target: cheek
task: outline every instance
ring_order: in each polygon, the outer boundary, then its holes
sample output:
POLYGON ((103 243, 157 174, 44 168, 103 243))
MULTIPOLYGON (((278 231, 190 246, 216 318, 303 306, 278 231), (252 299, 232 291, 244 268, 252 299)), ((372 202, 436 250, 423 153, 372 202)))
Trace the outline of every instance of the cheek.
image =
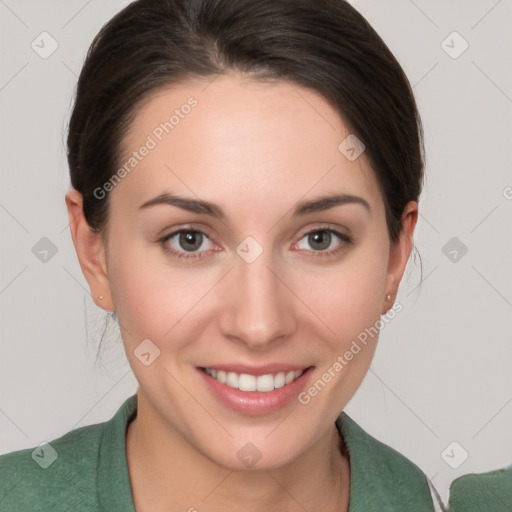
POLYGON ((183 307, 181 284, 175 275, 168 271, 166 277, 162 277, 162 270, 166 270, 162 263, 162 259, 155 248, 130 239, 127 234, 119 230, 117 234, 114 247, 111 252, 112 270, 109 269, 109 277, 116 308, 116 312, 120 325, 124 328, 123 337, 133 343, 145 338, 156 339, 171 328, 174 316, 179 316, 183 307))
POLYGON ((299 403, 305 406, 312 416, 321 415, 320 411, 330 410, 334 413, 341 411, 355 394, 368 370, 374 355, 380 331, 379 324, 385 275, 382 266, 375 262, 364 264, 364 260, 359 260, 358 265, 341 266, 339 271, 330 273, 327 278, 313 280, 309 279, 303 283, 303 289, 307 296, 312 310, 328 329, 319 326, 317 332, 325 332, 318 346, 320 364, 315 377, 299 397, 299 403))
POLYGON ((365 329, 373 325, 380 317, 386 280, 386 262, 374 255, 382 254, 382 250, 356 251, 345 261, 336 266, 313 273, 304 272, 300 278, 296 277, 296 284, 294 288, 310 309, 318 318, 324 326, 322 330, 331 341, 333 348, 341 349, 365 329))
POLYGON ((177 350, 196 334, 199 322, 209 318, 211 300, 209 296, 203 298, 208 291, 213 288, 222 276, 219 270, 205 268, 170 265, 166 260, 167 257, 160 248, 147 242, 136 242, 124 243, 121 235, 117 240, 112 256, 115 267, 110 275, 110 280, 116 306, 116 312, 120 325, 124 327, 123 336, 126 343, 132 348, 146 338, 153 340, 161 349, 172 341, 173 350, 177 350))
MULTIPOLYGON (((161 249, 154 244, 130 239, 129 235, 118 228, 114 246, 110 252, 113 265, 108 266, 118 320, 125 329, 124 336, 133 345, 146 338, 163 341, 172 338, 175 344, 187 330, 193 333, 199 326, 218 318, 227 295, 221 291, 229 285, 230 275, 221 280, 226 268, 182 264, 184 266, 170 265, 161 249)), ((290 301, 289 313, 297 315, 297 321, 307 329, 315 328, 317 337, 322 338, 337 352, 344 351, 351 341, 380 318, 386 275, 386 262, 381 256, 386 245, 376 238, 368 237, 365 242, 353 248, 336 264, 310 263, 293 268, 282 268, 282 279, 295 294, 283 293, 283 299, 290 301)))

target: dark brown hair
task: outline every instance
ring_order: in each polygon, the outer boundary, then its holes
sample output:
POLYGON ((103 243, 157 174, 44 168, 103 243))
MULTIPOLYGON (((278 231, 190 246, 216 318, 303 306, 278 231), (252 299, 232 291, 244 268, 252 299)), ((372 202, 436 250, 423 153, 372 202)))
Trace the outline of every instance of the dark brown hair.
POLYGON ((315 90, 334 106, 350 130, 365 144, 365 154, 371 163, 383 196, 390 241, 396 241, 401 229, 401 218, 406 203, 411 200, 418 201, 422 188, 424 161, 423 132, 413 93, 405 73, 386 45, 361 14, 344 0, 137 0, 122 10, 104 25, 91 44, 78 81, 75 102, 69 124, 67 151, 72 186, 82 194, 85 219, 94 231, 104 230, 108 216, 108 196, 100 199, 93 193, 113 176, 119 164, 119 150, 122 139, 142 102, 160 87, 191 77, 207 77, 233 70, 247 74, 250 78, 277 80, 282 79, 315 90))

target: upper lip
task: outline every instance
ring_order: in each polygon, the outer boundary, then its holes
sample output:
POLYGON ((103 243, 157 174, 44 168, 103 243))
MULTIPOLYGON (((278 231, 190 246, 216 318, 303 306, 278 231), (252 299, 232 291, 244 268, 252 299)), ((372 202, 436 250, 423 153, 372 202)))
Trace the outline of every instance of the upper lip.
POLYGON ((258 376, 269 374, 275 374, 281 372, 285 372, 301 370, 305 370, 312 365, 303 365, 280 363, 270 363, 265 365, 255 366, 243 364, 215 364, 202 366, 198 368, 206 368, 228 372, 233 372, 239 374, 248 374, 258 376))

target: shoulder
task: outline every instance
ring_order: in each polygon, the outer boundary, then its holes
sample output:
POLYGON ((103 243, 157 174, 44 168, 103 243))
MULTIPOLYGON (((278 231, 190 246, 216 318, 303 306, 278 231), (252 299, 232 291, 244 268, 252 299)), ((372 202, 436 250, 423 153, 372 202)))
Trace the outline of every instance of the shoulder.
POLYGON ((15 451, 0 456, 0 512, 37 512, 41 511, 64 512, 94 512, 99 510, 135 512, 133 503, 126 459, 125 442, 126 426, 137 414, 137 394, 126 399, 111 419, 104 422, 77 428, 51 441, 32 448, 15 451))
POLYGON ((452 482, 450 489, 449 512, 479 512, 484 510, 487 512, 503 512, 512 510, 512 466, 509 467, 485 473, 477 474, 473 473, 464 475, 459 477, 452 482))
POLYGON ((95 470, 104 423, 77 428, 58 438, 39 446, 8 453, 0 456, 0 511, 31 510, 65 510, 82 510, 87 509, 94 510, 95 470))

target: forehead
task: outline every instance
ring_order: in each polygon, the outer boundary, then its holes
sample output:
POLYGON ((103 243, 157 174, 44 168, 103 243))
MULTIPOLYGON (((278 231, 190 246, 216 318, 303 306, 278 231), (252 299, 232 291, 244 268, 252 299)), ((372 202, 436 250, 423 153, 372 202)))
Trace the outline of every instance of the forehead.
POLYGON ((286 81, 273 82, 251 81, 238 75, 222 75, 215 78, 190 80, 157 90, 140 107, 122 143, 118 165, 130 170, 112 192, 113 201, 129 200, 130 204, 137 205, 165 191, 179 192, 222 203, 254 215, 254 208, 288 207, 304 197, 334 192, 362 195, 371 203, 380 202, 380 195, 375 177, 363 152, 355 161, 349 160, 338 146, 351 134, 339 115, 322 96, 311 90, 286 81))

